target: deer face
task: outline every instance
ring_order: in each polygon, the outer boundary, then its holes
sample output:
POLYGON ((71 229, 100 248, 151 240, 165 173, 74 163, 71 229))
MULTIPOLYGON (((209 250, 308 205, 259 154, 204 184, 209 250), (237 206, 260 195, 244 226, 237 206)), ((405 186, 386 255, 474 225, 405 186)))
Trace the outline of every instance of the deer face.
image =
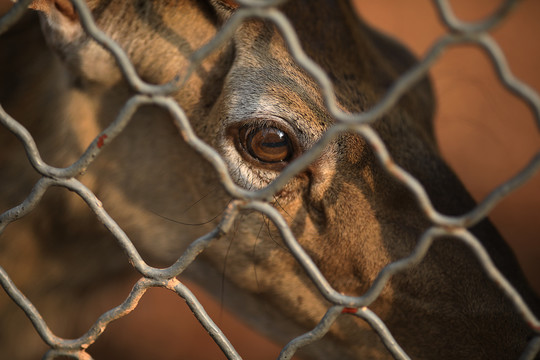
MULTIPOLYGON (((263 189, 312 148, 336 124, 316 80, 296 62, 282 33, 270 21, 249 19, 237 27, 231 39, 201 62, 173 97, 185 111, 197 135, 220 153, 235 184, 248 190, 263 189)), ((384 169, 362 132, 347 129, 334 136, 314 159, 273 195, 270 201, 334 289, 346 295, 359 296, 366 293, 384 265, 408 255, 430 223, 408 190, 384 169)), ((428 357, 430 342, 444 333, 448 323, 470 342, 461 347, 440 350, 441 357, 480 357, 490 352, 519 353, 526 342, 524 327, 463 245, 449 240, 435 246, 423 263, 393 278, 371 308, 384 319, 398 341, 411 356, 428 357), (476 346, 486 339, 493 342, 501 331, 523 335, 518 341, 504 339, 489 349, 476 346), (479 319, 491 325, 478 332, 470 325, 479 319)), ((198 234, 191 229, 179 234, 171 224, 165 226, 143 209, 153 203, 177 215, 210 192, 214 200, 197 209, 202 218, 210 218, 232 199, 222 190, 212 167, 204 164, 176 135, 155 120, 167 116, 155 108, 138 114, 139 123, 130 130, 133 137, 117 141, 116 152, 138 160, 136 167, 123 162, 104 186, 103 199, 128 199, 131 206, 142 210, 133 212, 144 228, 126 220, 126 225, 140 233, 139 246, 151 256, 167 263, 198 234), (159 184, 178 196, 155 197, 159 190, 144 192, 131 187, 132 173, 143 183, 153 184, 154 154, 166 154, 158 159, 162 170, 159 184), (148 129, 157 126, 163 129, 160 142, 144 142, 148 129), (145 149, 135 145, 138 141, 147 145, 145 149), (158 246, 148 239, 160 238, 158 246)), ((396 78, 416 62, 403 47, 362 24, 347 1, 291 1, 280 8, 294 26, 305 53, 327 73, 334 87, 337 108, 349 114, 367 111, 378 102, 396 78)), ((141 78, 153 83, 164 83, 185 75, 191 63, 190 56, 215 36, 219 28, 239 11, 234 1, 87 1, 99 27, 125 50, 141 78)), ((226 275, 244 301, 267 304, 280 316, 266 331, 288 339, 295 328, 313 328, 329 306, 281 241, 276 227, 261 213, 247 211, 238 216, 228 241, 217 242, 203 254, 210 267, 221 268, 224 261, 229 265, 226 275)), ((474 203, 437 152, 431 122, 433 103, 428 81, 422 81, 368 129, 378 132, 395 162, 419 179, 441 213, 456 214, 468 210, 474 203)), ((33 6, 43 12, 42 23, 48 42, 61 57, 70 80, 69 89, 84 94, 98 109, 84 120, 98 124, 109 123, 121 106, 132 94, 112 56, 86 35, 72 6, 66 1, 38 1, 33 6)), ((312 352, 323 358, 385 357, 386 351, 366 324, 355 318, 341 318, 326 338, 312 352)), ((478 236, 491 239, 495 256, 508 250, 487 222, 475 230, 478 236)), ((251 312, 254 322, 275 317, 275 313, 251 312)), ((89 170, 96 173, 109 165, 101 159, 89 170)), ((118 217, 128 217, 117 210, 118 217)))

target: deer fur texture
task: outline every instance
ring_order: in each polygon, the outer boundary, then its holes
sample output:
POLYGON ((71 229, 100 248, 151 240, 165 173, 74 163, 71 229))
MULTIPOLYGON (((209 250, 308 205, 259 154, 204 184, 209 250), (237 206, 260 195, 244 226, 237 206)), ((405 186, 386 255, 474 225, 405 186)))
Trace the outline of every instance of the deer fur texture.
MULTIPOLYGON (((280 33, 268 21, 248 20, 237 29, 232 39, 206 58, 173 97, 187 115, 197 135, 221 153, 236 184, 250 190, 263 188, 274 180, 287 162, 310 148, 334 122, 324 104, 318 84, 294 61, 280 33), (268 162, 253 156, 254 149, 245 143, 244 132, 272 128, 290 140, 288 161, 268 162)), ((274 198, 272 203, 331 285, 341 293, 357 297, 366 292, 384 265, 409 255, 430 223, 409 191, 386 172, 363 137, 349 131, 338 136, 307 169, 293 178, 274 198)), ((46 163, 63 168, 76 161, 96 135, 112 121, 132 94, 113 57, 83 32, 77 15, 67 0, 35 0, 33 12, 0 39, 0 105, 31 132, 46 163)), ((138 111, 126 129, 98 156, 80 180, 95 193, 150 264, 163 267, 173 263, 193 240, 213 229, 231 198, 218 181, 214 168, 184 142, 167 113, 157 106, 147 106, 138 111), (206 225, 182 227, 164 218, 206 225)), ((517 359, 533 333, 498 287, 489 279, 468 247, 453 238, 437 240, 422 263, 394 276, 370 308, 383 320, 397 341, 413 359, 517 359)), ((62 189, 50 189, 36 210, 23 219, 8 226, 0 238, 0 264, 46 317, 50 327, 63 337, 80 335, 70 321, 81 311, 76 300, 89 296, 94 288, 108 281, 118 281, 132 269, 115 241, 78 197, 62 189)), ((277 229, 258 212, 243 212, 236 221, 233 232, 213 244, 187 271, 187 275, 218 296, 220 282, 226 281, 232 301, 226 303, 257 330, 283 343, 315 326, 330 306, 281 242, 277 229)), ((347 0, 292 0, 279 7, 295 27, 305 52, 326 71, 333 83, 339 108, 356 113, 371 108, 402 73, 417 62, 401 44, 367 27, 347 0)), ((143 80, 159 85, 188 69, 190 55, 211 40, 236 9, 234 1, 200 0, 136 1, 87 0, 98 27, 123 48, 143 80)), ((475 203, 438 152, 432 123, 434 103, 429 81, 424 79, 373 125, 396 162, 420 181, 439 212, 455 216, 472 209, 475 203)), ((342 315, 326 336, 298 354, 304 359, 386 359, 391 357, 378 337, 362 319, 342 315)), ((28 195, 37 178, 18 140, 2 127, 0 131, 0 212, 13 207, 28 195)), ((6 296, 0 297, 0 347, 6 359, 35 359, 43 352, 34 330, 6 296)), ((530 290, 509 247, 487 219, 472 228, 500 270, 506 275, 537 314, 539 302, 530 290)))

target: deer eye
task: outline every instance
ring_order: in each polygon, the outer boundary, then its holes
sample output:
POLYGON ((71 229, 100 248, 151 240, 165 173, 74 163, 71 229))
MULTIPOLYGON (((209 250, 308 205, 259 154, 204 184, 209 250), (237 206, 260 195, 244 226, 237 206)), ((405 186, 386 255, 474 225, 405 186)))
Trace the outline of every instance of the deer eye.
POLYGON ((283 131, 275 127, 263 127, 243 126, 239 131, 239 140, 243 148, 251 157, 263 163, 272 164, 288 162, 293 156, 293 148, 292 143, 288 135, 283 131))

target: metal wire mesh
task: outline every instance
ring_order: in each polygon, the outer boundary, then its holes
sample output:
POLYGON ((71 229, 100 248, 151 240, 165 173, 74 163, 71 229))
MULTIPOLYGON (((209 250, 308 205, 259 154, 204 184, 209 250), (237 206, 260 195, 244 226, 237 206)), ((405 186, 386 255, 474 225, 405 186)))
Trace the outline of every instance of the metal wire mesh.
MULTIPOLYGON (((78 194, 113 235, 126 253, 132 265, 143 275, 123 303, 100 316, 91 328, 79 339, 69 340, 58 337, 51 331, 34 306, 14 284, 7 273, 0 267, 0 282, 9 296, 26 314, 43 340, 51 348, 44 359, 52 359, 60 355, 81 359, 91 358, 86 350, 106 329, 111 322, 130 314, 149 287, 164 287, 184 298, 196 317, 229 359, 241 359, 231 343, 208 315, 195 296, 177 278, 212 241, 229 232, 241 209, 250 209, 262 213, 275 224, 288 248, 321 293, 333 305, 313 330, 293 340, 282 349, 279 359, 290 359, 298 349, 321 338, 339 316, 356 316, 366 321, 380 337, 390 353, 397 359, 409 358, 380 319, 368 307, 379 295, 391 276, 421 261, 437 238, 449 235, 459 239, 471 248, 489 276, 503 291, 536 334, 523 354, 522 359, 532 359, 540 351, 540 322, 528 307, 520 295, 495 266, 483 246, 467 229, 486 217, 493 207, 511 192, 529 180, 540 168, 540 153, 536 154, 518 174, 494 190, 470 212, 459 216, 450 216, 437 212, 420 182, 393 161, 383 142, 371 125, 394 105, 413 86, 425 76, 444 50, 455 45, 472 44, 484 50, 494 64, 501 83, 530 107, 540 129, 540 99, 537 93, 512 75, 502 51, 488 32, 507 17, 519 1, 506 1, 488 18, 472 23, 463 22, 455 17, 448 2, 444 0, 434 1, 442 21, 448 29, 419 63, 398 79, 374 107, 362 113, 345 113, 338 108, 331 80, 324 71, 305 54, 290 21, 275 7, 284 1, 238 0, 241 6, 210 43, 195 52, 191 58, 191 66, 185 77, 164 85, 150 85, 141 79, 125 53, 117 44, 97 28, 83 0, 72 0, 87 33, 113 55, 125 78, 136 93, 125 105, 116 120, 98 135, 78 160, 66 168, 53 167, 43 162, 31 134, 0 107, 0 122, 20 140, 33 167, 41 177, 23 202, 0 215, 0 233, 11 223, 31 212, 51 186, 61 186, 78 194), (270 20, 282 34, 294 58, 321 86, 326 106, 336 122, 313 147, 290 165, 267 187, 254 191, 249 191, 235 184, 218 152, 196 136, 184 111, 170 96, 203 60, 229 38, 242 22, 253 17, 270 20), (369 143, 385 169, 413 193, 432 225, 419 240, 415 250, 408 256, 384 267, 366 294, 358 297, 346 296, 333 289, 312 260, 296 240, 286 222, 269 201, 285 184, 317 158, 328 143, 343 131, 356 131, 369 143), (195 240, 173 265, 163 269, 150 266, 144 261, 130 239, 103 207, 99 199, 77 179, 100 153, 120 134, 138 108, 150 103, 168 111, 188 144, 211 163, 224 187, 233 199, 225 211, 221 221, 214 230, 195 240)), ((20 0, 0 22, 0 35, 18 20, 31 0, 20 0)))

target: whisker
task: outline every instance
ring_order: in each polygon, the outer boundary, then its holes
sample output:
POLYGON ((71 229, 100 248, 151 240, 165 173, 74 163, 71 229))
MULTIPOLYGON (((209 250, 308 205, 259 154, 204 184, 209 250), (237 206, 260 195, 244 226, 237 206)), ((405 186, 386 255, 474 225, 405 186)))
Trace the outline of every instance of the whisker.
POLYGON ((292 220, 293 218, 283 207, 279 202, 277 197, 275 196, 273 196, 274 200, 274 203, 272 205, 277 204, 282 211, 292 220))
POLYGON ((222 274, 220 294, 220 311, 219 316, 222 317, 223 315, 224 306, 225 290, 225 283, 227 263, 228 257, 233 243, 236 237, 237 232, 238 230, 239 224, 243 217, 243 213, 242 215, 240 215, 239 219, 235 221, 235 227, 225 255, 222 274))
MULTIPOLYGON (((252 253, 252 259, 255 259, 256 246, 257 246, 260 236, 262 230, 264 225, 264 219, 263 219, 253 246, 252 253)), ((254 276, 257 286, 258 289, 260 289, 260 287, 257 274, 257 266, 255 261, 253 261, 253 266, 254 276)))
POLYGON ((264 215, 262 215, 267 229, 267 232, 271 240, 278 246, 282 249, 288 252, 290 252, 288 248, 276 241, 272 235, 271 232, 269 224, 270 220, 264 215))
POLYGON ((224 212, 229 205, 231 203, 232 199, 230 199, 222 210, 216 215, 210 219, 199 223, 190 223, 177 220, 158 213, 151 209, 148 209, 148 211, 159 217, 177 224, 188 226, 200 226, 208 224, 212 222, 224 213, 224 212))
POLYGON ((210 191, 193 203, 183 210, 180 214, 180 215, 185 213, 189 210, 207 197, 212 193, 216 191, 218 187, 219 186, 215 186, 210 191))

